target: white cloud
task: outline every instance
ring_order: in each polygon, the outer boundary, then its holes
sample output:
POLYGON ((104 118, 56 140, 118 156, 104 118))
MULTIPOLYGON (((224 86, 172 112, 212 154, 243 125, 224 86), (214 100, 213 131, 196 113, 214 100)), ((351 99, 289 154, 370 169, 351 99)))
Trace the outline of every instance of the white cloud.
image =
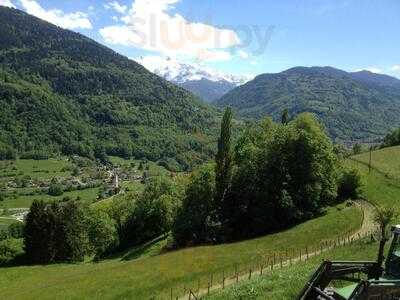
POLYGON ((394 65, 393 67, 392 65, 391 71, 396 72, 400 72, 400 65, 394 65))
POLYGON ((61 10, 57 9, 51 9, 47 10, 42 7, 37 1, 31 0, 19 0, 20 3, 25 11, 30 14, 54 24, 67 29, 75 29, 79 28, 84 29, 91 29, 92 25, 89 19, 87 14, 82 12, 66 13, 61 10))
POLYGON ((200 60, 201 61, 207 61, 211 62, 216 61, 229 61, 232 57, 233 56, 229 53, 231 52, 220 50, 200 50, 197 54, 196 59, 200 60))
POLYGON ((128 9, 129 8, 125 5, 120 4, 118 1, 111 1, 113 2, 109 2, 103 6, 107 9, 112 9, 117 12, 121 14, 125 14, 128 9))
POLYGON ((383 73, 383 70, 377 67, 366 67, 368 68, 357 69, 356 72, 364 71, 368 71, 374 73, 380 74, 383 73))
POLYGON ((0 0, 0 6, 5 6, 7 7, 16 8, 15 5, 10 1, 12 0, 0 0))
POLYGON ((164 54, 171 56, 183 55, 193 57, 200 59, 217 60, 226 60, 231 58, 230 52, 223 50, 240 44, 240 40, 237 34, 233 31, 228 29, 218 28, 208 24, 191 22, 185 19, 182 15, 172 12, 174 5, 182 0, 137 0, 133 2, 132 6, 121 19, 123 24, 110 26, 100 29, 100 34, 107 43, 135 47, 164 54))
POLYGON ((249 58, 249 54, 246 52, 242 50, 239 50, 238 52, 239 56, 243 59, 245 59, 249 58))

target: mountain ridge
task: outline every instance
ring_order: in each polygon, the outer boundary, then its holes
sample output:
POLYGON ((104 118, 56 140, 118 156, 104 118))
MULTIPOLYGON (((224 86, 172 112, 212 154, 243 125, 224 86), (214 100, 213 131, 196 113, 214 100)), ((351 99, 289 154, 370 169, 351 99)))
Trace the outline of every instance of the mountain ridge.
POLYGON ((214 109, 203 103, 197 97, 148 71, 142 66, 104 46, 78 33, 63 29, 15 9, 0 7, 0 18, 2 25, 0 31, 0 101, 2 107, 0 111, 0 147, 10 147, 19 153, 46 151, 53 153, 74 154, 93 156, 99 153, 156 160, 163 159, 174 159, 186 168, 195 162, 208 158, 212 152, 211 148, 202 146, 214 133, 217 128, 214 109))
POLYGON ((362 141, 379 140, 390 130, 399 125, 400 101, 400 80, 390 76, 365 72, 348 72, 331 67, 295 67, 279 73, 272 73, 260 74, 253 80, 229 92, 214 103, 219 107, 230 106, 234 108, 241 117, 258 119, 264 116, 269 115, 278 120, 283 109, 287 108, 292 115, 304 112, 311 112, 316 114, 324 124, 332 138, 339 142, 353 143, 362 141))

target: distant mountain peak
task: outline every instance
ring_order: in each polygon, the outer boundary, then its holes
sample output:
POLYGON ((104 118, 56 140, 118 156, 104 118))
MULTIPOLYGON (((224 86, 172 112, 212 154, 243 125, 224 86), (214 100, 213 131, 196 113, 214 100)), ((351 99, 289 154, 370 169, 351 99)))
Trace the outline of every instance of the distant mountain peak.
POLYGON ((183 83, 190 81, 205 79, 216 82, 221 81, 225 81, 232 83, 236 86, 241 85, 254 78, 253 76, 247 75, 239 76, 228 74, 208 68, 208 67, 193 63, 181 62, 171 57, 151 56, 147 56, 133 59, 152 72, 170 81, 177 83, 183 83))
POLYGON ((190 91, 207 102, 215 101, 234 88, 243 84, 252 79, 253 79, 253 76, 238 76, 217 71, 207 67, 193 63, 181 62, 171 57, 151 56, 146 56, 135 59, 135 61, 142 65, 151 72, 190 91))

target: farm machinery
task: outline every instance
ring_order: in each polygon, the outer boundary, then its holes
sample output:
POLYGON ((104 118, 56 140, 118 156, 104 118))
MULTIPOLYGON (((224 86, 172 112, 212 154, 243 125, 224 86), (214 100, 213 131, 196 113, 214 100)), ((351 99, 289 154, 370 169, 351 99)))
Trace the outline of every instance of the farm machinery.
POLYGON ((382 268, 382 263, 371 261, 324 261, 317 270, 311 277, 299 295, 298 300, 326 299, 327 300, 367 300, 400 299, 400 225, 392 226, 392 233, 393 237, 384 266, 382 268), (331 285, 336 282, 340 287, 331 285))

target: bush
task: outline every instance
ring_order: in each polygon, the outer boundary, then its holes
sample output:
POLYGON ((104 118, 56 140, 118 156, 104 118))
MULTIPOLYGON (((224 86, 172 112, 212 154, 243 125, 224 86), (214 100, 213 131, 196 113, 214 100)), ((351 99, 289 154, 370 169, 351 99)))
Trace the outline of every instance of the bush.
POLYGON ((11 147, 2 143, 0 143, 0 160, 15 160, 16 158, 16 154, 15 150, 11 147))
POLYGON ((386 147, 390 147, 400 145, 400 128, 394 130, 393 131, 386 135, 381 146, 382 148, 386 147))
POLYGON ((169 231, 171 228, 174 217, 175 205, 179 198, 176 188, 172 181, 165 177, 154 177, 147 181, 145 189, 135 202, 134 207, 126 218, 123 227, 121 235, 123 237, 122 244, 126 247, 140 244, 153 239, 169 231))
POLYGON ((339 179, 338 186, 338 198, 343 200, 344 199, 359 199, 362 194, 362 189, 363 185, 361 173, 356 169, 343 169, 339 179))
POLYGON ((112 219, 104 212, 96 210, 91 209, 89 217, 89 226, 88 230, 92 253, 95 255, 95 258, 100 258, 107 254, 111 253, 117 247, 119 243, 118 234, 116 226, 116 222, 112 219))
POLYGON ((9 264, 24 253, 22 247, 22 242, 21 240, 11 239, 8 239, 0 241, 0 266, 8 265, 9 264))
POLYGON ((215 216, 214 196, 215 194, 215 176, 213 166, 208 165, 201 168, 192 175, 191 181, 188 186, 183 200, 182 205, 179 209, 172 228, 172 231, 175 242, 178 246, 185 246, 191 244, 195 244, 215 241, 215 226, 213 226, 213 220, 215 216))
POLYGON ((8 235, 11 239, 12 238, 18 239, 23 238, 24 227, 24 223, 20 222, 13 222, 15 223, 11 223, 8 227, 8 235))
POLYGON ((52 182, 49 187, 48 192, 49 195, 54 196, 60 196, 64 193, 64 189, 62 185, 58 183, 54 182, 52 182))
POLYGON ((163 159, 158 162, 158 165, 163 167, 169 171, 172 172, 178 172, 182 171, 182 169, 180 165, 175 159, 169 158, 167 159, 163 159))

